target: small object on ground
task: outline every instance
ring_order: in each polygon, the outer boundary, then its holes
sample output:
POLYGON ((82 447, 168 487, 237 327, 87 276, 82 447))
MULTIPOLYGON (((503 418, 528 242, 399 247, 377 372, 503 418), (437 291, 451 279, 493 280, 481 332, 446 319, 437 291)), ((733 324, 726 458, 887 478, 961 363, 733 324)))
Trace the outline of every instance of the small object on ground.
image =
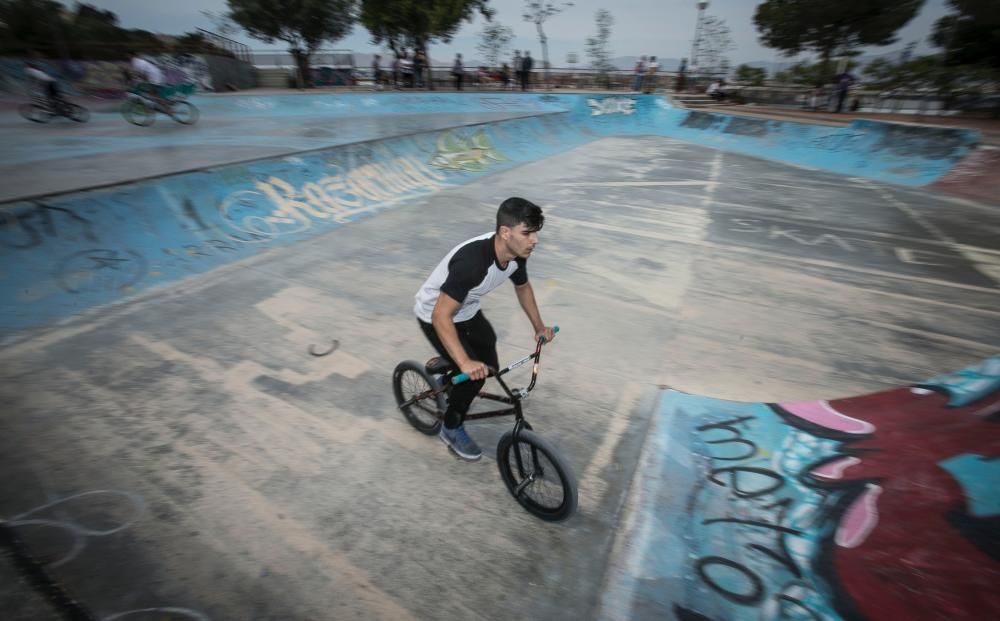
POLYGON ((317 347, 315 344, 311 344, 308 349, 309 353, 314 356, 319 357, 325 356, 331 354, 339 348, 339 341, 335 339, 332 339, 330 348, 326 351, 317 351, 317 347))

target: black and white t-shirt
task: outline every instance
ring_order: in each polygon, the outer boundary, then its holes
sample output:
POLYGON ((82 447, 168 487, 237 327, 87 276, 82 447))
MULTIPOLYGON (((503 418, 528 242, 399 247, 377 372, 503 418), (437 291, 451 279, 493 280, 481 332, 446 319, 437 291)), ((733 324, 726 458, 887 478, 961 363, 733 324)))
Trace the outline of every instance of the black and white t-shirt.
POLYGON ((480 309, 481 298, 510 278, 517 286, 528 282, 526 259, 516 258, 504 266, 499 265, 494 246, 495 233, 491 232, 475 237, 460 244, 451 250, 437 266, 416 294, 414 312, 419 319, 428 323, 432 323, 432 312, 442 291, 462 305, 452 320, 459 322, 471 319, 480 309))

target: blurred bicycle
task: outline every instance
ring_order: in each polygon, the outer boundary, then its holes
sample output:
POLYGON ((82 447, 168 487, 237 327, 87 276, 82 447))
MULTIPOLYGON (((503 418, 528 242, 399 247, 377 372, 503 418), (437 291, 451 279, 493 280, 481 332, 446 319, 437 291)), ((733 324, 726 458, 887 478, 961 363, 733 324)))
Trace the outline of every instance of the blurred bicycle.
POLYGON ((150 89, 151 85, 141 84, 136 84, 131 86, 126 95, 126 99, 121 109, 122 114, 127 121, 135 125, 142 126, 152 125, 155 120, 157 112, 163 113, 179 123, 186 125, 194 124, 199 118, 198 108, 175 93, 168 93, 165 88, 160 92, 153 94, 150 89))
POLYGON ((34 95, 30 103, 21 104, 18 109, 20 114, 27 120, 38 123, 46 123, 59 115, 80 123, 88 121, 90 117, 89 111, 82 106, 70 102, 60 97, 51 98, 39 93, 34 95))

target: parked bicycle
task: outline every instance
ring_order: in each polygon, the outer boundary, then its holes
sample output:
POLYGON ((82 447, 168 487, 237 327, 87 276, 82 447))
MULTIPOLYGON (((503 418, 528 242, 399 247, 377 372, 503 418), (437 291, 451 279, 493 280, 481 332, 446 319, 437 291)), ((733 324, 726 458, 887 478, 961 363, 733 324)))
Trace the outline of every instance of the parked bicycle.
MULTIPOLYGON (((497 449, 497 461, 501 476, 508 490, 527 511, 546 521, 558 521, 568 518, 575 510, 577 503, 577 485, 572 471, 551 444, 535 432, 523 416, 522 402, 534 388, 538 376, 541 350, 546 340, 540 336, 534 353, 514 362, 500 370, 491 369, 490 375, 495 378, 506 394, 502 396, 480 391, 478 398, 506 403, 511 407, 486 412, 468 413, 466 421, 509 415, 515 416, 513 429, 500 438, 497 449), (530 383, 526 388, 509 388, 502 376, 534 360, 530 383)), ((411 360, 400 362, 393 372, 393 391, 398 407, 411 425, 423 434, 436 435, 440 429, 452 387, 469 379, 466 374, 461 373, 444 358, 436 357, 423 364, 411 360)))
POLYGON ((72 103, 61 98, 53 99, 40 95, 35 95, 30 103, 21 104, 18 109, 20 114, 27 120, 38 123, 47 123, 58 115, 80 123, 88 121, 90 117, 89 111, 82 106, 72 103))
POLYGON ((127 121, 138 126, 151 126, 155 120, 157 112, 163 113, 181 124, 190 125, 196 123, 199 117, 198 109, 194 105, 182 98, 169 96, 159 100, 155 99, 151 94, 139 87, 134 87, 127 92, 126 100, 122 106, 121 112, 127 121))

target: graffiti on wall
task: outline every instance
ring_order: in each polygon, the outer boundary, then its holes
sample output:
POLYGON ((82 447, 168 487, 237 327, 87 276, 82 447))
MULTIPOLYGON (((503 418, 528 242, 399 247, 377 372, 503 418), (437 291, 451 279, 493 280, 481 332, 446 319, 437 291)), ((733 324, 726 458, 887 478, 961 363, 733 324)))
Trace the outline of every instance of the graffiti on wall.
POLYGON ((628 97, 607 97, 603 98, 589 98, 585 101, 590 108, 592 116, 599 116, 609 114, 618 114, 631 115, 635 113, 636 99, 628 97))
POLYGON ((352 217, 372 210, 380 205, 414 193, 434 191, 443 187, 446 178, 411 156, 400 156, 383 161, 371 162, 352 167, 345 167, 333 162, 327 162, 327 174, 314 181, 306 181, 300 184, 272 175, 255 182, 253 189, 236 191, 228 195, 219 203, 218 212, 227 228, 236 235, 229 236, 238 242, 257 241, 308 231, 317 221, 345 222, 352 217))
POLYGON ((687 549, 647 562, 658 566, 654 573, 684 581, 686 586, 671 594, 671 607, 678 618, 708 621, 777 619, 878 621, 995 618, 1000 614, 998 537, 1000 525, 1000 355, 971 368, 910 387, 848 399, 771 404, 742 404, 673 393, 669 435, 690 440, 691 467, 680 473, 675 461, 665 475, 690 486, 688 494, 676 491, 669 518, 659 517, 677 545, 683 541, 687 549))
POLYGON ((436 152, 431 161, 434 166, 445 170, 458 171, 483 172, 495 162, 505 161, 507 158, 500 154, 484 129, 481 128, 467 135, 460 131, 451 131, 443 133, 438 139, 436 146, 436 152))

